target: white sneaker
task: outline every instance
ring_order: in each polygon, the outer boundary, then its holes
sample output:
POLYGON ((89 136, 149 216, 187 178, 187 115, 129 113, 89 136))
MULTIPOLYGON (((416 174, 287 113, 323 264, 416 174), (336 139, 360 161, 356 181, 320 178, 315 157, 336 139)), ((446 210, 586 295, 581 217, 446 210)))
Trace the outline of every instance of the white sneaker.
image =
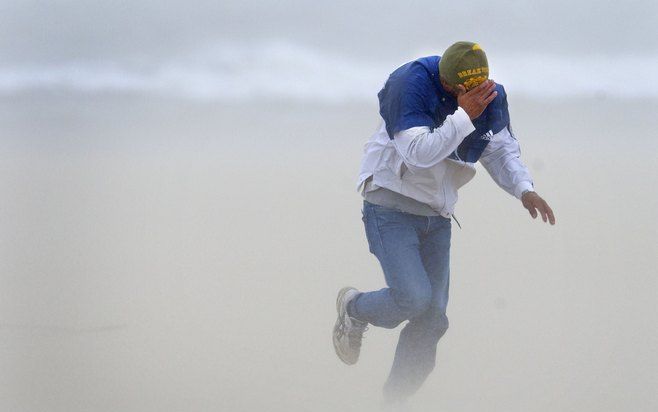
POLYGON ((350 317, 347 313, 347 306, 350 300, 357 296, 359 291, 352 287, 344 287, 339 291, 336 303, 336 307, 338 315, 336 323, 333 330, 333 343, 336 353, 340 360, 349 365, 355 364, 358 360, 360 351, 363 334, 367 329, 367 323, 350 317))

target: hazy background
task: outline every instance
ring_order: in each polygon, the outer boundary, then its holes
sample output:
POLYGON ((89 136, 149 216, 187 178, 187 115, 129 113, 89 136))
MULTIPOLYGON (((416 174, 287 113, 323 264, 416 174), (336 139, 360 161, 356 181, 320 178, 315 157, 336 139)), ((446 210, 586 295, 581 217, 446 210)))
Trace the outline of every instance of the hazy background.
POLYGON ((658 407, 658 328, 656 302, 658 295, 658 195, 658 84, 651 75, 658 64, 658 3, 649 1, 607 2, 335 2, 0 1, 0 409, 15 411, 376 411, 399 332, 375 328, 368 330, 360 363, 352 368, 338 362, 330 341, 336 291, 347 283, 366 290, 384 286, 379 263, 368 251, 355 184, 363 145, 378 123, 376 94, 392 69, 420 55, 439 54, 455 40, 477 40, 488 53, 493 78, 507 87, 513 126, 538 190, 553 205, 559 223, 552 228, 530 219, 517 201, 496 187, 483 169, 463 191, 456 212, 464 229, 453 228, 450 329, 439 345, 437 368, 413 402, 415 410, 476 411, 655 411, 658 407), (474 261, 469 250, 485 250, 474 261))

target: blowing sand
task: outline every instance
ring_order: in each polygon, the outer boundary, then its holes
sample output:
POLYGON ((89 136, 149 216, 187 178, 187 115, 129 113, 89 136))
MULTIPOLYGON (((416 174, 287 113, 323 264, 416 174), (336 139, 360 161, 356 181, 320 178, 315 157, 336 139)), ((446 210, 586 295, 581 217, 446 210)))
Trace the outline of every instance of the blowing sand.
MULTIPOLYGON (((338 362, 330 340, 336 290, 347 284, 366 290, 384 286, 379 263, 368 251, 355 185, 363 143, 378 124, 375 106, 306 106, 274 102, 234 106, 112 96, 21 95, 0 100, 0 194, 0 409, 15 411, 375 411, 392 357, 398 331, 373 328, 366 335, 361 361, 352 368, 338 362)), ((658 407, 658 309, 658 227, 657 102, 628 100, 516 101, 511 97, 512 123, 538 190, 552 205, 559 223, 553 228, 530 219, 520 203, 496 187, 483 169, 461 192, 456 213, 464 229, 453 226, 450 329, 439 345, 437 368, 413 403, 417 410, 476 411, 655 411, 658 407)))

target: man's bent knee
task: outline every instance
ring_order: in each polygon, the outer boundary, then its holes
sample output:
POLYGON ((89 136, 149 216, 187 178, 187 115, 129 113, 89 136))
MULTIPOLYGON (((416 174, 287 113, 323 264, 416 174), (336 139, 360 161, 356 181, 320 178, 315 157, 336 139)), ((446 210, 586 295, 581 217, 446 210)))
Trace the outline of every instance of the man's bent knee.
POLYGON ((437 317, 435 322, 434 323, 433 328, 435 331, 439 336, 439 338, 445 334, 449 327, 449 322, 447 317, 444 313, 437 317))
POLYGON ((437 340, 446 332, 449 326, 448 316, 443 312, 431 306, 426 312, 415 318, 411 319, 411 321, 422 326, 423 330, 436 336, 437 340))
POLYGON ((429 314, 428 320, 425 324, 426 329, 427 327, 428 332, 434 335, 434 340, 438 341, 446 332, 449 326, 449 322, 447 317, 445 313, 438 312, 434 312, 429 314))
POLYGON ((393 297, 405 320, 414 318, 426 312, 430 308, 432 297, 432 293, 430 288, 419 288, 414 290, 402 290, 394 291, 393 297))

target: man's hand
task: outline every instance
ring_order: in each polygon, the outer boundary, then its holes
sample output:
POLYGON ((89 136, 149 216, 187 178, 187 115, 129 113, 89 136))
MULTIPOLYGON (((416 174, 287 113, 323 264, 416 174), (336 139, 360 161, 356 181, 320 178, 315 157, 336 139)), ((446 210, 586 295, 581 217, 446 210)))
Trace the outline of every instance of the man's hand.
POLYGON ((487 80, 469 91, 462 85, 457 85, 457 97, 458 105, 463 108, 472 120, 480 116, 489 103, 494 100, 497 95, 495 89, 496 83, 491 80, 487 80))
POLYGON ((555 225, 555 218, 552 210, 546 202, 535 192, 526 192, 521 199, 523 205, 529 212, 534 220, 538 215, 537 210, 541 214, 543 222, 549 221, 551 225, 555 225))

